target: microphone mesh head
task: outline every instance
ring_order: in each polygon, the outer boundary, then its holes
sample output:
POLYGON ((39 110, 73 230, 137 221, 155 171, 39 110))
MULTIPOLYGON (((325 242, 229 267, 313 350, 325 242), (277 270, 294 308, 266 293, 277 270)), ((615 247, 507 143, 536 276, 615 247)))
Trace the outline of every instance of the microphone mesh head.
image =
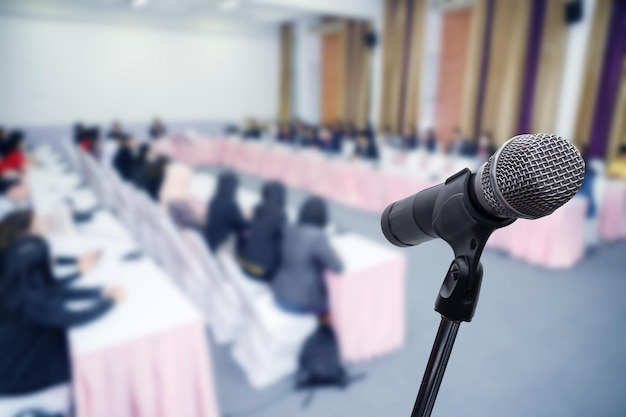
POLYGON ((485 199, 495 211, 505 217, 534 219, 549 215, 572 198, 580 188, 584 179, 585 165, 581 154, 569 141, 552 134, 527 134, 514 137, 502 146, 495 154, 490 157, 482 172, 481 183, 485 199))

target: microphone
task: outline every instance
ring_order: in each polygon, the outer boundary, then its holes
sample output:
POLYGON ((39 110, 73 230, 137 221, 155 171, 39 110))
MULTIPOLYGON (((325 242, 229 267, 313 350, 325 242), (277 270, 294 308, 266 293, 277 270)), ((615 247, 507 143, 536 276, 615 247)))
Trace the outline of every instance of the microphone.
POLYGON ((579 151, 568 141, 556 135, 542 133, 516 136, 506 142, 474 174, 465 169, 447 179, 445 183, 424 190, 388 206, 381 216, 381 228, 386 239, 394 245, 404 247, 417 245, 436 238, 444 238, 456 251, 458 241, 464 239, 459 235, 470 229, 487 238, 493 230, 509 225, 518 218, 535 219, 547 216, 570 200, 580 188, 584 178, 585 164, 579 151))

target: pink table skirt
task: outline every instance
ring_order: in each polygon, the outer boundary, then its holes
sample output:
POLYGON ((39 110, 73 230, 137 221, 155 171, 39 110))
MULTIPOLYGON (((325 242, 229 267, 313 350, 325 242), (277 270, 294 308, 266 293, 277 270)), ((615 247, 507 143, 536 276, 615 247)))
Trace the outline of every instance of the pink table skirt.
POLYGON ((570 268, 583 258, 585 246, 585 228, 587 201, 581 198, 572 200, 549 216, 535 220, 527 220, 519 219, 511 225, 495 232, 488 241, 487 247, 503 250, 512 257, 537 265, 548 268, 570 268))
MULTIPOLYGON (((331 160, 306 152, 292 152, 272 147, 255 146, 241 141, 217 140, 194 141, 193 143, 212 142, 210 152, 216 155, 213 159, 226 166, 268 179, 280 179, 288 186, 303 189, 334 201, 369 212, 380 212, 390 203, 409 196, 436 184, 433 180, 406 176, 402 174, 377 170, 362 165, 331 160)), ((543 267, 552 268, 562 268, 571 267, 582 258, 584 251, 584 233, 585 209, 584 202, 572 202, 552 215, 540 220, 529 221, 519 220, 512 225, 495 233, 490 239, 488 247, 500 249, 515 257, 543 267)), ((626 187, 621 184, 607 191, 607 203, 601 213, 601 236, 610 241, 626 237, 626 187)), ((207 152, 198 148, 193 154, 207 152)), ((183 146, 179 140, 171 146, 183 146)))
POLYGON ((77 417, 171 417, 175 416, 196 417, 215 417, 219 416, 210 360, 210 355, 203 323, 199 322, 180 327, 119 346, 73 357, 74 386, 77 417))
POLYGON ((333 323, 336 329, 340 343, 342 357, 345 362, 355 362, 367 360, 389 353, 402 347, 405 341, 405 288, 406 262, 404 257, 400 256, 375 267, 353 273, 345 273, 340 276, 329 273, 327 278, 333 323))
POLYGON ((620 181, 608 181, 605 186, 604 193, 599 215, 599 233, 601 238, 608 241, 614 241, 622 239, 626 239, 626 182, 620 181))

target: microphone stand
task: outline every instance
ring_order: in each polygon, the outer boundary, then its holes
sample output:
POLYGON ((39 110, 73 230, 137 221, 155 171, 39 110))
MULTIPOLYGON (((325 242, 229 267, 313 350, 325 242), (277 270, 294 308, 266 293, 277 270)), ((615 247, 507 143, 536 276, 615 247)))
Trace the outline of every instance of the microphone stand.
POLYGON ((444 187, 440 190, 433 214, 433 228, 436 234, 448 243, 453 250, 455 255, 446 275, 436 300, 435 310, 441 314, 441 321, 414 406, 411 417, 430 417, 461 322, 470 322, 474 315, 481 287, 483 272, 480 257, 490 235, 495 230, 513 223, 515 219, 492 219, 477 211, 471 201, 469 182, 472 178, 472 174, 467 168, 447 179, 444 187))
POLYGON ((482 265, 480 264, 475 274, 469 273, 469 269, 465 268, 463 258, 457 258, 452 263, 445 278, 437 298, 435 308, 441 315, 441 320, 413 409, 411 417, 430 417, 452 350, 460 325, 462 321, 471 321, 479 295, 482 278, 482 265))

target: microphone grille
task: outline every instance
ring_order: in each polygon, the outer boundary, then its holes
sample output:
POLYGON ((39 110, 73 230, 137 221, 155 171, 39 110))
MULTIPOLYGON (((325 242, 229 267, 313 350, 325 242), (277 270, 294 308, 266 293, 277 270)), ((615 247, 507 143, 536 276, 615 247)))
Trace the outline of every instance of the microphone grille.
POLYGON ((506 217, 534 219, 549 215, 572 198, 580 188, 584 179, 585 165, 580 152, 568 141, 556 135, 543 133, 521 135, 514 137, 504 144, 487 162, 482 172, 481 183, 485 199, 496 212, 506 217))

